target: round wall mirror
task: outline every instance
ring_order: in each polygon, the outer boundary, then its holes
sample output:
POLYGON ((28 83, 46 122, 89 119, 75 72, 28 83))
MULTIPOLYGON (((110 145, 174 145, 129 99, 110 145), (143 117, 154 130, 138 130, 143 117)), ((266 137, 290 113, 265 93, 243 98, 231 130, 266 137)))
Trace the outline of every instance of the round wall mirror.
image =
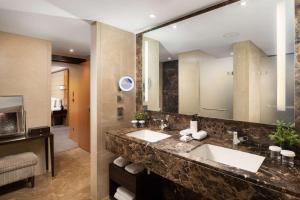
POLYGON ((120 78, 119 83, 119 87, 121 90, 122 91, 131 91, 134 87, 135 84, 133 78, 129 76, 124 76, 120 78))

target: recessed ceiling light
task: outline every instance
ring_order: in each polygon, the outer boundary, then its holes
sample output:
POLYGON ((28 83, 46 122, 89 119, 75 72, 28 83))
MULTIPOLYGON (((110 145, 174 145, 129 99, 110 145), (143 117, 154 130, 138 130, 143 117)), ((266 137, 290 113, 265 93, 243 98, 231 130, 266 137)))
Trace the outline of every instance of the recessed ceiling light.
POLYGON ((247 1, 246 0, 242 0, 240 3, 241 6, 246 6, 247 5, 247 1))
POLYGON ((170 57, 168 57, 169 62, 171 60, 173 59, 170 57))
POLYGON ((70 49, 69 52, 73 53, 74 51, 74 49, 70 49))
POLYGON ((173 27, 172 28, 176 29, 177 27, 177 25, 175 24, 171 26, 173 27))
POLYGON ((156 18, 156 15, 152 14, 150 14, 149 17, 153 19, 156 18))

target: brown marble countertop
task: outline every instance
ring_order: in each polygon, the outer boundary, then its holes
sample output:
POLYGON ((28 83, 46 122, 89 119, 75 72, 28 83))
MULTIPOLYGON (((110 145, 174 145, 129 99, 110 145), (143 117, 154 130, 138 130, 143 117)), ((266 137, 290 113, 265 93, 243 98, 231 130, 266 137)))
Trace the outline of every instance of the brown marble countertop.
POLYGON ((264 187, 285 193, 300 197, 300 166, 297 160, 293 168, 282 165, 271 160, 268 156, 268 152, 267 147, 263 147, 258 145, 243 143, 234 148, 232 144, 232 137, 228 133, 228 137, 220 136, 208 137, 201 141, 193 140, 187 143, 181 142, 179 139, 179 131, 166 131, 154 130, 168 134, 173 136, 155 143, 151 143, 128 136, 125 134, 142 129, 134 128, 124 128, 122 129, 110 130, 105 133, 107 134, 122 138, 136 143, 143 144, 154 149, 166 152, 173 156, 176 156, 182 158, 224 174, 226 174, 255 184, 264 187), (266 158, 257 173, 254 173, 219 163, 193 156, 189 152, 199 146, 204 144, 211 144, 255 154, 267 157, 266 158))

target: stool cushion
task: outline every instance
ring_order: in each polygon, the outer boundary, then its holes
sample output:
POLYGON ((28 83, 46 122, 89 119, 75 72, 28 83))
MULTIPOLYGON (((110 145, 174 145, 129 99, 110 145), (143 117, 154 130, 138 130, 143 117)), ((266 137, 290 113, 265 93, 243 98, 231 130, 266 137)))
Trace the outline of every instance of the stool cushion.
POLYGON ((23 153, 12 155, 7 156, 0 158, 0 174, 16 170, 27 167, 36 165, 38 161, 38 158, 34 153, 30 152, 26 152, 24 153, 23 153))

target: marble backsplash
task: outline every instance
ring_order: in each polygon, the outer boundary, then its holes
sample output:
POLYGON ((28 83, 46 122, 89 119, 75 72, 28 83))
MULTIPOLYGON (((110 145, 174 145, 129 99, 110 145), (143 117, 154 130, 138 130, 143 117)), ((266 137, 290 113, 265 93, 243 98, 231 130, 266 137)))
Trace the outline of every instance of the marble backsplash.
MULTIPOLYGON (((229 120, 212 118, 202 117, 198 116, 198 128, 206 131, 212 136, 216 137, 221 136, 225 134, 230 134, 226 131, 236 131, 242 136, 248 136, 250 140, 262 143, 268 144, 271 142, 268 136, 271 132, 275 130, 276 127, 274 125, 270 125, 254 123, 229 120)), ((170 129, 179 130, 185 129, 189 127, 192 116, 188 115, 179 114, 173 113, 168 113, 151 111, 147 111, 149 118, 149 126, 157 126, 157 122, 155 122, 151 119, 165 119, 168 114, 169 118, 170 129)))
MULTIPOLYGON (((207 131, 210 137, 226 138, 227 137, 229 138, 233 136, 226 131, 237 131, 240 136, 248 136, 248 142, 261 147, 268 148, 269 145, 274 145, 274 142, 270 140, 269 135, 276 129, 275 125, 262 124, 256 123, 238 121, 221 119, 202 117, 198 117, 198 126, 199 130, 203 130, 207 131)), ((173 113, 168 113, 152 111, 147 111, 149 117, 148 124, 149 127, 158 127, 160 122, 156 122, 152 119, 165 119, 167 114, 169 117, 169 129, 174 130, 181 130, 185 129, 189 127, 192 116, 188 115, 179 114, 173 113)), ((300 147, 295 147, 290 150, 294 150, 298 156, 295 158, 299 160, 300 154, 300 147)))

